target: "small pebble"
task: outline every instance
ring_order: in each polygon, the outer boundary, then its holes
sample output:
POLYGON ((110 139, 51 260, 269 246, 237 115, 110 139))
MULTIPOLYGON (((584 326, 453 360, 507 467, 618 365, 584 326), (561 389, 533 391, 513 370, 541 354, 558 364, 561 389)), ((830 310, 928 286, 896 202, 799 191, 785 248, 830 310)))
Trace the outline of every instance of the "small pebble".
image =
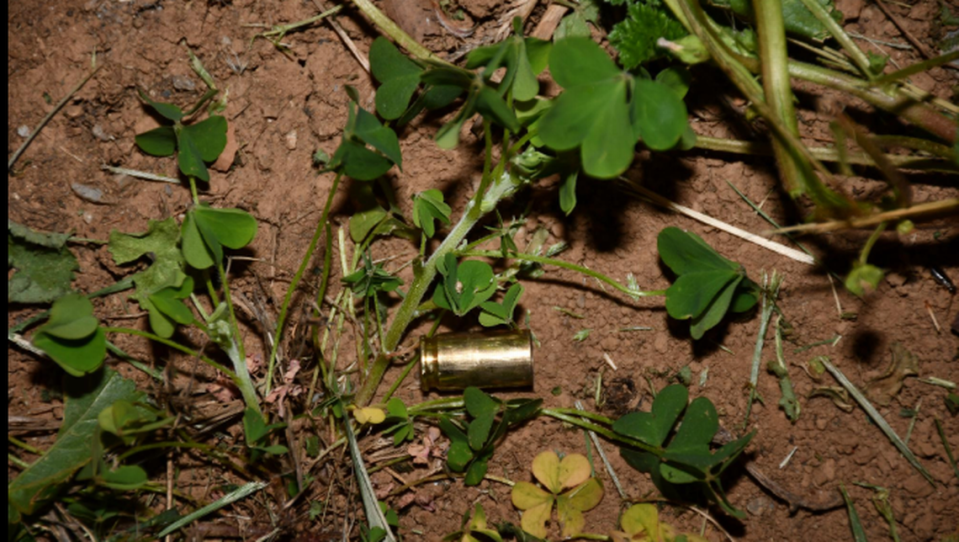
POLYGON ((98 139, 102 141, 110 141, 115 140, 115 137, 106 133, 103 128, 100 124, 93 125, 92 131, 93 135, 98 139))
POLYGON ((285 143, 288 150, 295 150, 297 145, 297 133, 295 129, 285 135, 285 143))
POLYGON ((192 79, 188 77, 182 76, 173 76, 172 82, 175 89, 183 91, 193 91, 196 86, 192 79))
POLYGON ((103 196, 103 190, 78 183, 72 183, 71 187, 76 194, 82 199, 95 203, 101 203, 103 196))
POLYGON ((91 224, 93 220, 94 217, 92 213, 88 212, 84 212, 82 216, 82 218, 86 224, 91 224))
POLYGON ((20 137, 25 138, 29 137, 31 131, 29 127, 25 125, 21 125, 17 130, 17 133, 20 137))

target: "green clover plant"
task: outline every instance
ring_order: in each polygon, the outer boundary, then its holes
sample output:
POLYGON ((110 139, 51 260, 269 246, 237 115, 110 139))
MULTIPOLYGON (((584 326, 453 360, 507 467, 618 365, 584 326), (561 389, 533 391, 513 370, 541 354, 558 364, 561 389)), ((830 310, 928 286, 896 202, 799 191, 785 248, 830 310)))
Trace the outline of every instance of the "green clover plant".
POLYGON ((190 125, 183 122, 188 115, 174 104, 153 101, 143 90, 138 89, 139 97, 162 117, 171 123, 137 135, 135 139, 137 145, 145 152, 154 156, 164 157, 177 153, 178 168, 185 175, 209 182, 210 178, 206 163, 215 161, 225 148, 227 141, 227 121, 223 116, 211 115, 205 120, 190 125))
POLYGON ((742 266, 721 256, 696 234, 668 226, 660 232, 657 241, 658 250, 663 261, 678 277, 674 284, 666 291, 666 308, 670 316, 677 319, 689 319, 691 336, 695 339, 700 339, 706 331, 717 325, 728 312, 741 313, 754 307, 758 298, 758 286, 747 278, 742 266))
POLYGON ((465 484, 470 486, 479 484, 486 474, 489 460, 493 454, 496 443, 513 426, 524 422, 536 414, 542 403, 541 399, 530 400, 522 399, 503 402, 474 387, 468 387, 464 392, 463 398, 466 409, 471 418, 470 422, 462 421, 465 430, 455 423, 447 416, 442 417, 439 424, 442 431, 450 439, 451 443, 447 456, 447 463, 453 472, 465 472, 465 484))
POLYGON ((581 454, 570 454, 560 459, 554 451, 546 451, 537 455, 532 464, 532 471, 535 478, 544 486, 545 490, 529 482, 521 481, 515 484, 511 492, 511 500, 514 506, 523 511, 521 522, 523 530, 539 538, 545 538, 548 533, 546 524, 550 519, 555 504, 564 538, 575 537, 582 531, 586 523, 582 513, 597 506, 603 497, 603 489, 599 480, 591 476, 592 469, 589 460, 581 454))
POLYGON ((665 494, 676 493, 676 485, 694 484, 729 513, 737 517, 744 517, 743 513, 733 507, 728 501, 720 483, 720 476, 747 446, 755 432, 728 443, 712 453, 709 445, 719 428, 718 417, 713 403, 704 397, 697 398, 687 405, 688 391, 684 386, 677 384, 666 387, 657 394, 650 412, 632 412, 613 422, 612 429, 618 434, 633 438, 657 449, 657 453, 621 447, 621 454, 630 465, 643 472, 649 473, 654 484, 665 494), (681 421, 679 428, 674 433, 674 426, 681 421))

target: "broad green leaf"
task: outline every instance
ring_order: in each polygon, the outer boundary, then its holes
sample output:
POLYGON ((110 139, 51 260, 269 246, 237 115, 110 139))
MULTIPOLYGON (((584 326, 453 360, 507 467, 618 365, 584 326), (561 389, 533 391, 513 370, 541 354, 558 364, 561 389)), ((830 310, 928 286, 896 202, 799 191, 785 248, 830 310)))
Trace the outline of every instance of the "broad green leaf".
POLYGON ((210 182, 209 174, 198 145, 194 140, 190 132, 185 130, 180 130, 177 134, 177 144, 179 152, 177 154, 178 165, 181 172, 185 175, 194 177, 205 182, 210 182))
POLYGON ((173 104, 155 101, 150 98, 143 90, 138 88, 138 93, 141 99, 145 102, 163 117, 171 121, 180 121, 184 116, 184 114, 180 108, 173 104))
POLYGON ((353 241, 358 244, 362 243, 373 229, 388 215, 387 211, 381 207, 378 206, 373 208, 355 213, 349 219, 350 236, 353 241))
POLYGON ((488 469, 488 461, 492 452, 490 452, 478 457, 470 464, 468 469, 464 478, 464 484, 467 486, 473 486, 477 485, 482 481, 486 474, 488 469))
POLYGON ((93 306, 87 297, 81 294, 74 293, 62 297, 55 302, 50 310, 50 316, 45 325, 39 328, 38 331, 60 339, 73 340, 86 338, 96 331, 99 322, 93 315, 93 306))
POLYGON ((694 233, 681 230, 675 227, 667 227, 660 232, 657 239, 657 245, 660 256, 665 264, 675 273, 680 276, 690 272, 718 270, 737 270, 739 266, 721 256, 700 237, 694 233))
POLYGON ((670 149, 676 145, 688 126, 687 111, 685 104, 675 90, 659 82, 646 80, 635 80, 631 112, 634 131, 634 135, 641 139, 649 149, 660 151, 670 149))
POLYGON ((446 225, 450 225, 451 207, 444 202, 443 193, 436 189, 429 189, 414 196, 413 215, 413 219, 414 225, 422 229, 428 238, 432 238, 435 233, 435 221, 439 221, 446 225))
POLYGON ((556 82, 564 88, 568 88, 601 80, 609 79, 618 76, 621 72, 606 53, 596 44, 587 38, 579 37, 573 37, 558 41, 553 45, 549 62, 551 74, 556 82))
POLYGON ((675 384, 665 387, 655 398, 650 412, 635 412, 627 414, 614 422, 613 430, 621 434, 639 439, 653 446, 661 447, 680 415, 686 407, 688 398, 688 391, 685 386, 675 384))
POLYGON ((497 123, 513 132, 517 132, 521 129, 519 122, 511 109, 495 90, 489 87, 483 86, 476 95, 475 108, 486 119, 497 123))
POLYGON ((401 399, 394 397, 388 401, 386 408, 390 416, 404 419, 408 419, 408 414, 407 407, 401 399))
POLYGON ((125 491, 135 490, 140 488, 148 482, 148 477, 146 471, 141 467, 134 465, 123 465, 114 470, 107 470, 100 473, 100 483, 109 488, 125 491))
MULTIPOLYGON (((677 319, 695 318, 704 313, 725 287, 737 279, 741 280, 741 275, 729 270, 694 272, 681 275, 667 291, 666 308, 670 316, 677 319)), ((726 302, 727 307, 731 300, 731 296, 726 302)))
POLYGON ((367 181, 375 179, 383 175, 393 166, 393 162, 384 156, 366 148, 363 144, 350 140, 344 139, 331 160, 330 166, 335 168, 342 164, 344 174, 359 181, 367 181))
POLYGON ((573 170, 562 176, 562 180, 559 192, 560 200, 560 206, 563 212, 568 216, 573 210, 577 204, 576 189, 578 174, 578 170, 573 170))
POLYGON ((420 82, 420 76, 423 70, 411 60, 400 52, 390 41, 383 37, 378 37, 371 46, 369 54, 371 69, 374 76, 381 84, 377 91, 375 101, 377 111, 382 118, 389 120, 397 119, 406 111, 412 96, 420 82))
POLYGON ((753 308, 756 304, 758 299, 755 285, 748 279, 744 279, 736 290, 730 309, 734 312, 739 313, 745 312, 753 308))
POLYGON ((402 170, 402 157, 397 136, 392 129, 381 124, 374 115, 361 108, 358 108, 354 134, 366 143, 386 156, 402 170))
POLYGON ((467 464, 473 459, 473 452, 467 441, 453 441, 450 446, 447 456, 447 461, 451 469, 455 472, 461 472, 466 469, 467 464))
POLYGON ((224 116, 212 115, 197 124, 186 125, 182 127, 181 137, 184 132, 188 134, 203 162, 215 162, 224 149, 227 142, 227 121, 224 116))
POLYGON ((479 451, 486 442, 496 416, 499 410, 499 403, 491 397, 477 388, 469 387, 464 390, 464 403, 468 412, 473 418, 468 427, 467 433, 470 446, 473 450, 479 451))
POLYGON ((106 354, 106 336, 102 328, 98 327, 93 334, 82 339, 64 339, 52 336, 38 330, 32 340, 32 344, 46 353, 69 374, 79 377, 97 370, 101 366, 106 354))
MULTIPOLYGON (((828 31, 825 27, 803 4, 801 0, 780 0, 782 4, 783 17, 785 29, 787 33, 821 41, 828 37, 828 31)), ((753 18, 752 6, 749 0, 711 0, 712 5, 730 8, 738 15, 751 19, 753 18)), ((833 0, 816 0, 837 22, 841 22, 843 14, 834 8, 833 0)))
POLYGON ((687 408, 682 423, 668 446, 668 450, 680 452, 704 450, 708 453, 708 447, 719 426, 718 415, 714 406, 710 400, 702 396, 693 400, 687 408))
MULTIPOLYGON (((244 247, 252 241, 258 229, 258 224, 255 218, 244 210, 233 208, 216 208, 200 206, 194 209, 195 218, 203 233, 202 226, 206 226, 215 236, 217 242, 230 249, 239 249, 244 247)), ((205 240, 209 241, 204 234, 205 240)))
POLYGON ((201 233, 197 227, 193 212, 188 212, 185 217, 183 222, 181 235, 182 239, 182 253, 185 260, 191 267, 200 270, 207 269, 217 264, 213 253, 204 242, 201 233))
POLYGON ((690 86, 692 77, 690 72, 685 66, 672 66, 659 72, 655 77, 655 81, 671 89, 680 99, 684 98, 687 93, 690 86))
POLYGON ((65 399, 63 420, 55 442, 40 458, 11 481, 8 487, 8 497, 12 506, 21 514, 30 515, 55 496, 66 482, 79 470, 92 459, 91 442, 96 433, 99 413, 119 400, 134 402, 142 400, 142 394, 136 391, 136 385, 108 368, 80 379, 66 377, 64 387, 65 399))
POLYGON ((135 135, 135 142, 140 149, 153 156, 163 157, 172 155, 175 152, 177 144, 177 136, 172 126, 163 126, 135 135))
MULTIPOLYGON (((736 275, 732 282, 728 283, 719 294, 715 296, 704 312, 699 315, 692 318, 690 329, 692 338, 695 340, 701 339, 704 333, 719 323, 728 311, 734 295, 736 291, 743 279, 742 275, 736 275)), ((692 277, 699 274, 694 273, 685 276, 692 277)))
POLYGON ((480 323, 485 327, 492 327, 496 325, 508 325, 512 323, 514 311, 519 299, 523 292, 523 287, 517 282, 508 290, 504 296, 501 304, 488 301, 480 305, 483 311, 479 316, 480 323))
MULTIPOLYGON (((194 315, 182 300, 188 298, 193 289, 193 279, 187 276, 179 288, 171 287, 164 288, 149 296, 149 300, 159 314, 156 316, 168 319, 172 328, 172 322, 185 325, 191 324, 194 320, 194 315)), ((154 314, 151 310, 151 325, 154 321, 154 314)), ((169 338, 172 334, 166 335, 158 333, 162 337, 169 338)), ((155 331, 157 326, 153 325, 155 331)))
POLYGON ((70 285, 79 266, 75 257, 64 245, 69 234, 42 234, 8 220, 8 268, 15 269, 14 273, 8 280, 8 302, 23 303, 49 303, 70 292, 70 285))

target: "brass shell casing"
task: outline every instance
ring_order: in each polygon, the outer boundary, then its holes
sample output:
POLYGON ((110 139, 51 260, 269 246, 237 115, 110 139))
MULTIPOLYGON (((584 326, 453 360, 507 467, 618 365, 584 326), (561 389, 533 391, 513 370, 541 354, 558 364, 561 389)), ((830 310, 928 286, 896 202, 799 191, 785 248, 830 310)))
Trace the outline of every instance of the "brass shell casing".
POLYGON ((470 386, 483 388, 532 387, 533 381, 532 339, 529 330, 517 331, 502 331, 479 333, 458 333, 438 335, 431 338, 421 337, 420 344, 421 390, 461 390, 470 386))

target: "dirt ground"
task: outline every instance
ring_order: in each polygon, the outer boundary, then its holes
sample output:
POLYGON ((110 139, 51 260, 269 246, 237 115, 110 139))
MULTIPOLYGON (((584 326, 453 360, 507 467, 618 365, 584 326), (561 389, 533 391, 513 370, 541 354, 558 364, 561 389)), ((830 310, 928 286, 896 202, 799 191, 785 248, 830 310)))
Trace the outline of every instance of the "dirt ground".
MULTIPOLYGON (((345 85, 357 87, 363 106, 373 109, 374 83, 329 25, 319 24, 285 36, 288 55, 252 36, 269 25, 305 20, 319 11, 318 2, 107 0, 11 1, 8 18, 8 154, 21 144, 20 126, 31 128, 88 72, 93 50, 102 68, 47 126, 8 175, 8 218, 37 229, 105 240, 111 230, 143 232, 149 220, 182 215, 192 202, 186 187, 137 180, 101 170, 103 164, 176 176, 175 159, 149 157, 135 147, 134 135, 156 125, 134 93, 138 85, 157 99, 188 105, 202 95, 203 85, 189 67, 184 42, 195 52, 228 95, 227 117, 241 146, 231 169, 214 172, 204 199, 250 211, 261 224, 256 240, 243 254, 261 259, 234 270, 233 289, 250 300, 261 300, 275 315, 320 215, 333 175, 318 175, 310 159, 317 148, 333 154, 347 117, 345 85), (77 183, 103 191, 98 203, 79 196, 77 183)), ((631 197, 615 182, 580 182, 578 207, 569 218, 560 211, 555 180, 527 189, 502 208, 504 218, 531 210, 516 239, 521 247, 541 226, 549 231, 548 245, 565 240, 571 247, 559 257, 623 280, 632 272, 643 289, 667 288, 671 280, 656 251, 656 234, 669 224, 696 232, 729 258, 743 263, 753 279, 774 268, 786 275, 779 306, 795 330, 785 352, 803 412, 793 425, 778 407, 778 380, 763 370, 758 389, 766 404, 755 404, 749 427, 759 431, 744 457, 788 491, 814 502, 834 501, 841 482, 855 501, 870 540, 887 540, 888 527, 869 501, 874 492, 855 482, 887 487, 902 540, 939 540, 959 529, 959 483, 947 460, 933 420, 941 419, 952 450, 959 450, 959 420, 944 409, 945 390, 910 377, 897 397, 880 411, 900 436, 911 426, 902 409, 919 410, 909 443, 938 485, 926 483, 859 408, 846 413, 826 397, 806 398, 816 387, 835 384, 827 376, 817 383, 801 369, 812 356, 826 355, 858 386, 883 372, 896 342, 919 358, 920 376, 959 380, 959 338, 947 330, 959 310, 954 296, 934 281, 927 267, 935 264, 959 282, 959 221, 954 217, 921 224, 909 234, 884 233, 871 261, 889 271, 876 292, 862 300, 831 284, 827 274, 631 197), (838 342, 797 350, 839 336, 838 342)), ((521 306, 538 341, 534 392, 548 406, 572 407, 578 398, 593 410, 596 378, 601 372, 608 400, 597 410, 611 416, 649 405, 647 377, 658 390, 683 366, 692 370, 691 395, 712 399, 726 428, 739 430, 747 405, 747 386, 759 319, 755 313, 722 325, 694 343, 683 326, 669 319, 659 297, 631 302, 572 272, 550 268, 541 279, 526 281, 521 306), (592 330, 584 341, 572 340, 580 329, 592 330)), ((773 160, 693 152, 643 156, 626 175, 665 197, 752 232, 770 229, 726 183, 732 183, 779 222, 794 222, 799 214, 778 188, 773 160)), ((280 482, 193 530, 196 537, 257 539, 281 526, 281 540, 340 540, 346 521, 364 521, 345 456, 342 469, 322 471, 308 496, 282 511, 287 496, 280 482), (308 519, 309 501, 330 501, 323 518, 308 519)), ((431 140, 443 118, 427 115, 399 134, 405 167, 387 174, 406 213, 413 194, 431 187, 443 190, 457 217, 482 174, 482 141, 470 134, 455 151, 441 151, 431 140)), ((730 501, 749 512, 741 522, 711 511, 735 540, 851 540, 847 510, 793 512, 739 468, 727 480, 730 501)), ((417 488, 418 500, 401 510, 399 531, 407 540, 436 540, 458 528, 463 512, 480 501, 491 521, 520 523, 506 485, 485 481, 474 489, 448 480, 417 488)), ((40 450, 51 445, 62 413, 58 367, 13 347, 8 349, 8 415, 34 419, 40 426, 14 433, 40 450)), ((510 434, 490 462, 490 475, 527 481, 529 463, 540 450, 586 453, 583 432, 542 416, 510 434)), ((717 136, 756 137, 733 117, 740 98, 723 99, 708 70, 699 70, 688 101, 696 132, 717 136)), ((464 50, 493 32, 506 5, 488 0, 463 0, 458 3, 481 30, 464 40, 432 22, 409 30, 434 51, 446 54, 464 50)), ((211 484, 244 481, 227 472, 212 471, 202 457, 177 452, 178 489, 208 503, 219 495, 211 484)), ((81 267, 74 288, 89 293, 132 271, 115 266, 105 245, 74 245, 81 267)), ((880 40, 902 42, 901 33, 872 2, 845 0, 846 29, 880 40)), ((849 232, 804 240, 839 274, 844 274, 869 232, 849 232)), ((937 41, 938 3, 932 0, 888 4, 922 42, 937 41)), ((830 97, 811 87, 800 96, 801 126, 812 142, 828 139, 828 120, 819 113, 830 97)), ((192 372, 191 360, 129 337, 118 337, 118 345, 148 364, 192 372)), ((136 305, 121 294, 98 300, 95 313, 110 325, 147 326, 136 305)), ((609 533, 622 508, 607 474, 599 471, 607 496, 587 517, 587 531, 609 533)), ((648 477, 631 469, 608 442, 604 447, 631 500, 656 495, 648 477)), ((958 196, 957 179, 925 174, 912 179, 915 202, 958 196)), ((915 85, 951 101, 958 70, 938 68, 912 78, 915 85)), ((364 56, 377 32, 349 8, 336 19, 364 56)), ((181 396, 183 375, 161 390, 124 362, 111 358, 107 363, 156 396, 181 396)), ((388 270, 416 255, 416 245, 394 240, 374 245, 375 258, 393 257, 388 270)), ((199 370, 196 391, 185 399, 196 408, 223 407, 209 392, 212 374, 199 370)), ((704 519, 684 508, 666 507, 663 514, 683 530, 699 531, 704 519)), ((249 327, 245 346, 255 359, 266 358, 261 327, 244 315, 249 327)), ((334 200, 332 221, 338 229, 354 211, 346 186, 334 200)), ((414 378, 396 392, 408 405, 425 399, 414 378)), ((882 188, 876 181, 853 179, 852 192, 863 199, 882 188)), ((886 49, 901 66, 922 59, 913 49, 886 49)), ((372 478, 384 494, 400 484, 384 470, 372 478)), ((39 311, 33 307, 14 307, 7 313, 10 325, 39 311)), ((301 443, 314 429, 301 419, 294 426, 301 443)), ((396 478, 414 480, 418 471, 395 468, 396 478)), ((705 527, 708 540, 725 539, 713 526, 705 527)), ((363 442, 372 453, 382 447, 372 437, 363 442)), ((401 371, 399 364, 388 372, 387 383, 401 371)), ((871 111, 852 102, 864 119, 871 111)), ((153 475, 165 481, 162 462, 153 475)), ((403 341, 414 345, 419 329, 403 341)), ((8 480, 19 471, 8 463, 8 480)))

